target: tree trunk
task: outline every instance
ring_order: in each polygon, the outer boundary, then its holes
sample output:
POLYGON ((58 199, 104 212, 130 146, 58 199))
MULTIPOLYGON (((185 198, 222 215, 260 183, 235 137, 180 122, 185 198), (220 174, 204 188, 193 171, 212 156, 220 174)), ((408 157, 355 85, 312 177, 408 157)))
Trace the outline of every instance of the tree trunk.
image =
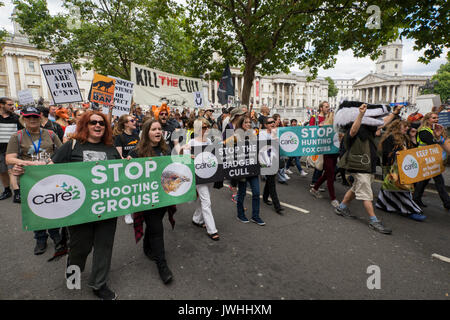
POLYGON ((252 57, 248 57, 247 59, 246 57, 246 62, 244 72, 243 74, 244 78, 244 83, 241 98, 241 104, 246 104, 249 108, 250 96, 252 87, 257 63, 255 59, 252 57))

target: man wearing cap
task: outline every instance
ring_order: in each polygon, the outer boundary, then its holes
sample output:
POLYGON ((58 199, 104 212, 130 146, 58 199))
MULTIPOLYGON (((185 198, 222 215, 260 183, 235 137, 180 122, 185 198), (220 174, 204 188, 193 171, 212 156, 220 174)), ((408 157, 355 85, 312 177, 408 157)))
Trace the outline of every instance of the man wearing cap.
MULTIPOLYGON (((42 165, 48 162, 56 149, 62 145, 61 141, 53 131, 40 128, 41 122, 40 112, 34 107, 28 106, 22 110, 22 114, 25 124, 25 128, 13 134, 9 141, 6 152, 6 161, 8 165, 28 166, 29 165, 42 165)), ((36 245, 33 252, 37 255, 44 253, 46 249, 48 235, 46 230, 35 231, 36 245)), ((62 239, 58 228, 48 230, 50 236, 54 241, 56 247, 62 239)), ((14 202, 20 202, 20 194, 19 190, 14 190, 14 200, 19 200, 14 202)))
MULTIPOLYGON (((12 196, 12 192, 10 186, 10 175, 6 161, 6 152, 8 143, 11 136, 23 127, 20 123, 18 115, 14 111, 14 104, 13 100, 3 96, 0 100, 0 177, 5 190, 0 195, 0 200, 6 199, 12 196)), ((11 182, 15 181, 15 177, 11 175, 11 182)))
MULTIPOLYGON (((240 108, 234 108, 230 113, 230 119, 224 130, 223 135, 224 141, 227 137, 227 129, 230 129, 234 131, 239 121, 240 117, 246 113, 244 109, 240 108)), ((229 135, 230 136, 233 134, 229 135)))
POLYGON ((212 115, 213 115, 214 110, 213 107, 210 107, 206 109, 205 114, 204 116, 209 123, 210 123, 210 127, 213 128, 218 129, 216 121, 214 120, 212 115))

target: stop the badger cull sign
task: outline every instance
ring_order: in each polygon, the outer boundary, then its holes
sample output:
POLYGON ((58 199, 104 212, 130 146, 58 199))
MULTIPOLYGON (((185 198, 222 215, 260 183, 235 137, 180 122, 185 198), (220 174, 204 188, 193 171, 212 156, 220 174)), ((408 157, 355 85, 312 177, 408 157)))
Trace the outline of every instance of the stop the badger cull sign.
POLYGON ((443 164, 442 151, 441 147, 436 144, 428 146, 401 151, 397 154, 397 160, 400 182, 403 184, 410 184, 429 179, 442 173, 445 169, 443 164))
POLYGON ((192 201, 196 199, 195 180, 194 168, 189 156, 177 156, 160 157, 125 160, 116 160, 92 162, 80 162, 42 166, 29 166, 21 180, 22 214, 23 230, 40 230, 80 224, 108 219, 136 212, 192 201))

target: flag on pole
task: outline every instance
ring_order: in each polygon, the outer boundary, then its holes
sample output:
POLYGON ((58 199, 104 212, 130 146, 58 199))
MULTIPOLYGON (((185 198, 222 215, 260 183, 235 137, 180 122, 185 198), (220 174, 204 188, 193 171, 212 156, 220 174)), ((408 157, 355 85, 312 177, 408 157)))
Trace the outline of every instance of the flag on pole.
POLYGON ((229 65, 227 64, 223 72, 219 85, 217 92, 218 99, 220 104, 224 105, 228 103, 228 96, 233 96, 234 98, 234 88, 233 84, 232 77, 229 65))

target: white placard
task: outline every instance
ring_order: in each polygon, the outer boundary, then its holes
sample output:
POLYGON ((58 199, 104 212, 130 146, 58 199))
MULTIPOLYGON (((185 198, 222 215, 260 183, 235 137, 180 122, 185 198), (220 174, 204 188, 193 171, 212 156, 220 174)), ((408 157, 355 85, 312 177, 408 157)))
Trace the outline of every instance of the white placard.
POLYGON ((202 90, 202 80, 198 78, 192 78, 163 72, 155 69, 151 69, 131 62, 131 81, 135 83, 134 92, 134 101, 139 104, 146 105, 159 105, 163 102, 167 102, 170 107, 191 107, 195 106, 193 93, 202 90))
POLYGON ((131 105, 133 96, 134 84, 133 82, 125 80, 111 76, 107 76, 116 80, 115 86, 114 97, 114 107, 112 111, 113 116, 120 116, 124 114, 130 114, 131 105))
POLYGON ((198 92, 194 92, 194 107, 197 108, 202 108, 204 107, 204 103, 203 94, 201 91, 196 91, 198 92))
POLYGON ((18 96, 19 104, 22 105, 34 104, 35 102, 31 91, 26 89, 27 90, 22 90, 17 92, 18 96))
POLYGON ((72 67, 71 63, 56 63, 54 64, 42 64, 41 67, 45 77, 53 99, 54 104, 81 102, 83 101, 80 89, 77 82, 76 75, 72 67))

